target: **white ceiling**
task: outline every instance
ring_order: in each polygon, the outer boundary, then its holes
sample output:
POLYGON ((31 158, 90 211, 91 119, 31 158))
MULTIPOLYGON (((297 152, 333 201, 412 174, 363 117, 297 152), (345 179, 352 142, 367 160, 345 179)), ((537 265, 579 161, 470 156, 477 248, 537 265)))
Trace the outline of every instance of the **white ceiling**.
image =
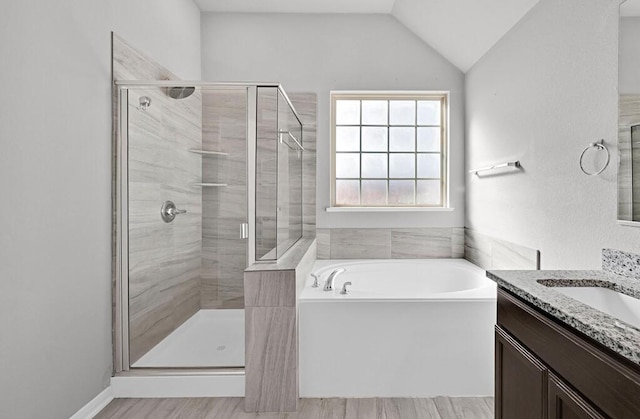
POLYGON ((201 11, 210 12, 246 12, 269 13, 391 13, 394 4, 394 0, 194 0, 199 7, 201 11))
POLYGON ((471 68, 497 41, 521 19, 539 0, 396 0, 392 12, 395 17, 428 44, 464 72, 471 68))
MULTIPOLYGON (((539 0, 194 0, 203 12, 239 12, 276 13, 382 13, 391 14, 410 30, 465 73, 505 34, 532 8, 537 4, 539 0)), ((626 0, 621 7, 621 14, 625 16, 640 16, 640 0, 626 0)))

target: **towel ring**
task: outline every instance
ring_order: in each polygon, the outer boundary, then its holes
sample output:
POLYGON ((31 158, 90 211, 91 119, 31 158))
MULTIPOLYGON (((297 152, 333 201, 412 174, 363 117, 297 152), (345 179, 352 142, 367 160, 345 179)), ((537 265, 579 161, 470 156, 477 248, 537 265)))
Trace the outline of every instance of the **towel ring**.
POLYGON ((600 141, 589 144, 582 152, 579 160, 580 168, 585 175, 592 176, 598 175, 601 173, 607 168, 610 161, 610 153, 608 149, 604 144, 604 140, 602 138, 600 141), (599 150, 604 150, 607 155, 606 161, 601 169, 595 172, 590 172, 586 171, 583 165, 583 159, 586 152, 593 147, 599 150))

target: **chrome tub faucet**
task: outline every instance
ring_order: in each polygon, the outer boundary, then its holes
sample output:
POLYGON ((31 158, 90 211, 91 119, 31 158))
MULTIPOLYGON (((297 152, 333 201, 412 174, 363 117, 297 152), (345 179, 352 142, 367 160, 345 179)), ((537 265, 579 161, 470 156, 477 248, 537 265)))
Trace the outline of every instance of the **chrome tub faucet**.
POLYGON ((328 277, 325 283, 325 285, 323 289, 325 291, 332 291, 335 278, 340 274, 346 271, 346 269, 342 267, 338 267, 340 268, 335 269, 328 277))

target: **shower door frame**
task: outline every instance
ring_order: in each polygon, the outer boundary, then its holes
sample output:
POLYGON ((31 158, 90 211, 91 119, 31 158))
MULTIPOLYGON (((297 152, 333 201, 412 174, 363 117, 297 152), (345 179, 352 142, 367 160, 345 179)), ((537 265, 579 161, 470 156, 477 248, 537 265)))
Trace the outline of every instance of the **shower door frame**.
POLYGON ((249 227, 247 257, 247 267, 255 263, 255 202, 256 184, 257 98, 257 90, 261 87, 271 87, 279 90, 298 119, 300 118, 283 88, 279 83, 252 82, 240 83, 231 83, 173 80, 154 81, 134 80, 114 81, 113 88, 118 91, 114 98, 118 101, 114 105, 114 173, 115 177, 114 188, 114 225, 113 310, 113 341, 114 375, 179 375, 244 374, 244 367, 206 367, 188 368, 180 367, 134 368, 130 367, 129 346, 129 291, 128 277, 129 273, 128 246, 128 101, 125 96, 130 89, 170 87, 181 85, 207 88, 232 89, 244 88, 247 92, 247 220, 249 227))

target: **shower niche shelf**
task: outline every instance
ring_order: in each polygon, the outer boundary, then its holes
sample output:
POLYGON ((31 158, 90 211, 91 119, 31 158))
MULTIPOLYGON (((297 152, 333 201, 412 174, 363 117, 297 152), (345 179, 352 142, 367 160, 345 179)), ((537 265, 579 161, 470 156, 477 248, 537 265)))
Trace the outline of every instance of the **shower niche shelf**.
POLYGON ((216 151, 203 150, 199 149, 190 149, 189 151, 193 153, 198 154, 205 156, 212 156, 216 155, 223 156, 228 156, 229 153, 216 151))
POLYGON ((194 183, 193 186, 196 187, 224 187, 228 186, 227 184, 217 183, 194 183))

